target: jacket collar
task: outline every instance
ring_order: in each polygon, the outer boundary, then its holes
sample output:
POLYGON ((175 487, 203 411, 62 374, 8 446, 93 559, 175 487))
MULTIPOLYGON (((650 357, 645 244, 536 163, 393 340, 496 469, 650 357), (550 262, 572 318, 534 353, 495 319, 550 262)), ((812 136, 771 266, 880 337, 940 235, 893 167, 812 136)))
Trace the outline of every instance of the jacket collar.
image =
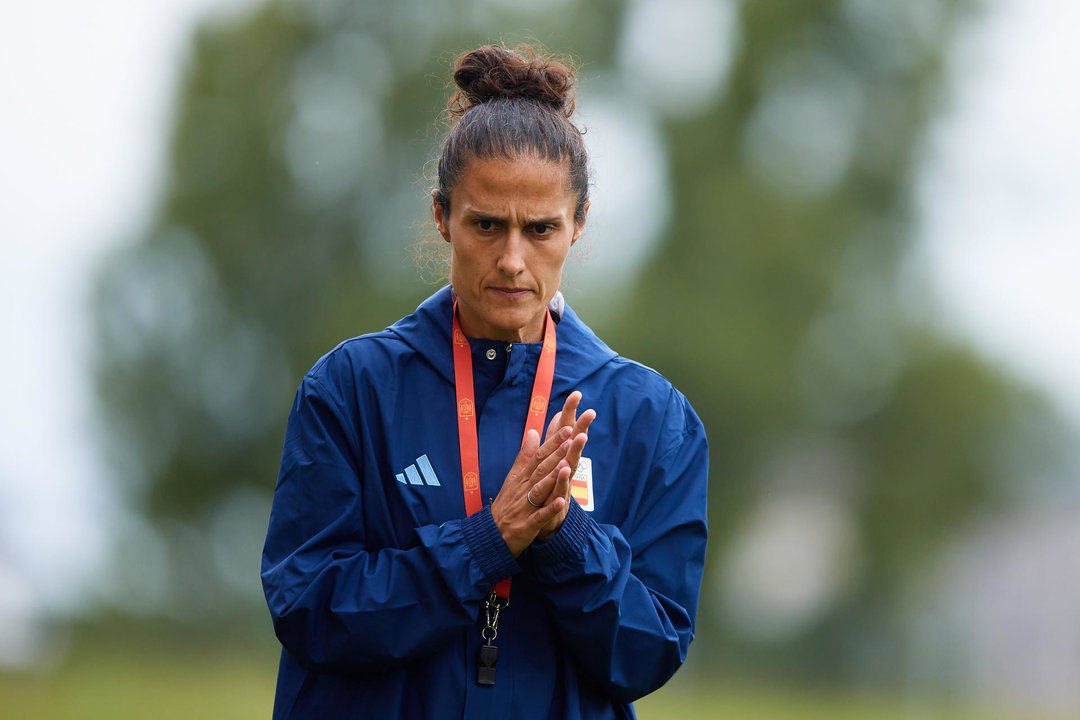
MULTIPOLYGON (((394 323, 389 329, 424 358, 448 382, 453 383, 454 373, 451 346, 451 330, 453 299, 452 289, 449 285, 440 289, 418 306, 415 312, 394 323)), ((557 343, 555 380, 572 385, 589 376, 616 356, 578 317, 558 292, 550 305, 555 314, 557 343)))

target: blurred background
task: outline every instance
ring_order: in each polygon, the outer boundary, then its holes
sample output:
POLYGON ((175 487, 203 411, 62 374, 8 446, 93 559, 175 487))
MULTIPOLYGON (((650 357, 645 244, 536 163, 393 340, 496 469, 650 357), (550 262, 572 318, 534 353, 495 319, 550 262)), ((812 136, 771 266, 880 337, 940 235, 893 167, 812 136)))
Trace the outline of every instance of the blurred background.
POLYGON ((302 373, 341 339, 388 326, 435 289, 412 251, 430 233, 428 190, 454 56, 478 44, 532 42, 580 62, 578 109, 594 165, 593 209, 562 289, 575 310, 617 351, 659 369, 692 400, 711 438, 709 560, 691 658, 670 685, 637 705, 642 718, 1060 718, 1080 714, 1080 288, 1080 95, 1071 89, 1080 68, 1080 7, 1068 0, 802 0, 531 0, 442 1, 112 0, 99 3, 10 3, 0 10, 0 333, 0 716, 16 718, 269 717, 278 652, 257 574, 287 411, 302 373))

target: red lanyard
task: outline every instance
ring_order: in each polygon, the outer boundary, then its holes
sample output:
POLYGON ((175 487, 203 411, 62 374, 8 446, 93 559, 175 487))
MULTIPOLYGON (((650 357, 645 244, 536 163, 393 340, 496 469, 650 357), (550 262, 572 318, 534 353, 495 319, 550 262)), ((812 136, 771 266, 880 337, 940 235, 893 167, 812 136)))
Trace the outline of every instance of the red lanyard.
MULTIPOLYGON (((452 338, 457 404, 457 416, 462 475, 462 483, 466 512, 469 516, 482 509, 483 503, 480 492, 478 439, 476 422, 471 349, 467 338, 460 329, 455 302, 453 313, 452 338)), ((543 345, 536 371, 522 443, 530 429, 535 429, 542 440, 547 407, 552 386, 556 351, 556 334, 552 314, 545 309, 545 319, 543 345)), ((496 584, 495 591, 500 597, 506 598, 509 594, 509 578, 496 584)))

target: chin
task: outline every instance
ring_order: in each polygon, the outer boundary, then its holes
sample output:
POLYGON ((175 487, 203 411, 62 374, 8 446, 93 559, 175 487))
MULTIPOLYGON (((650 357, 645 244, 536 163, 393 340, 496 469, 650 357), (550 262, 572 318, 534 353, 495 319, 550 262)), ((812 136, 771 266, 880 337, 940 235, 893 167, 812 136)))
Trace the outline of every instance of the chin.
POLYGON ((495 313, 487 319, 488 325, 499 332, 500 336, 506 337, 517 336, 527 327, 535 315, 530 312, 517 311, 511 312, 495 313))

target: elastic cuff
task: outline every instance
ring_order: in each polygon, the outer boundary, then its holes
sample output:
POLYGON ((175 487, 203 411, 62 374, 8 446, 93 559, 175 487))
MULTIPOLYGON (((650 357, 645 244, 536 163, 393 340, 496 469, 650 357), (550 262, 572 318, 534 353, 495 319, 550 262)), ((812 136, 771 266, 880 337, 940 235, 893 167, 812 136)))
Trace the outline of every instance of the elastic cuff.
POLYGON ((583 548, 587 540, 589 525, 593 522, 580 507, 576 500, 571 499, 566 517, 559 531, 551 538, 545 542, 532 545, 530 551, 530 562, 546 565, 565 564, 581 560, 584 556, 583 548))
POLYGON ((492 584, 516 574, 521 568, 505 543, 491 516, 490 506, 485 506, 483 509, 461 520, 461 532, 472 556, 483 573, 484 581, 492 584))

